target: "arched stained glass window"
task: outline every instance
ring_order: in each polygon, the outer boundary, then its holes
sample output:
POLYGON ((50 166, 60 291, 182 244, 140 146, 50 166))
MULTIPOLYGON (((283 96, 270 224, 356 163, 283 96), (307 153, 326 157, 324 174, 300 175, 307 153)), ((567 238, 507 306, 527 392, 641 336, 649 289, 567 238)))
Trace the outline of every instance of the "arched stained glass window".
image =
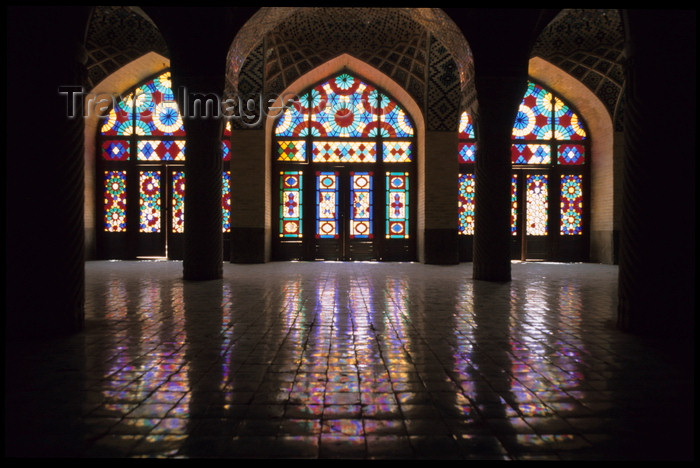
MULTIPOLYGON (((587 256, 586 239, 586 208, 588 172, 587 155, 589 143, 584 123, 570 105, 547 89, 530 81, 515 118, 512 133, 511 160, 513 171, 511 182, 511 232, 514 241, 513 258, 530 259, 583 259, 587 256)), ((473 175, 476 147, 470 116, 464 111, 460 122, 458 159, 460 164, 459 185, 459 234, 467 236, 473 234, 474 218, 473 192, 476 188, 473 175)), ((462 257, 471 257, 467 252, 462 257)))
MULTIPOLYGON (((166 71, 138 86, 119 99, 102 121, 99 136, 98 193, 105 195, 97 204, 103 227, 98 238, 98 255, 105 258, 130 258, 132 251, 138 256, 167 256, 178 259, 185 226, 186 175, 184 169, 186 154, 186 135, 182 118, 173 94, 170 73, 166 71)), ((222 176, 222 196, 223 232, 230 232, 230 171, 225 170, 222 176)), ((230 140, 231 126, 228 122, 222 134, 222 157, 224 161, 230 160, 230 140)))
MULTIPOLYGON (((391 258, 391 246, 403 242, 413 242, 413 207, 411 190, 414 164, 414 126, 402 107, 391 97, 368 82, 349 72, 342 72, 308 89, 295 101, 289 105, 275 123, 272 154, 275 161, 279 206, 273 225, 280 226, 276 236, 276 257, 283 259, 295 258, 330 259, 391 258), (376 236, 386 240, 379 245, 376 236)), ((404 245, 404 252, 411 250, 404 245)))

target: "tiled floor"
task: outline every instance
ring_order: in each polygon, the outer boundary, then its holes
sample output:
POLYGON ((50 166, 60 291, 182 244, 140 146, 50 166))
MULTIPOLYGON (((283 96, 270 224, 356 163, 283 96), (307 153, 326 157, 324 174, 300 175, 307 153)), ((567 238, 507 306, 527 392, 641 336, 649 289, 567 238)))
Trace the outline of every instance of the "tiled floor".
POLYGON ((608 265, 513 263, 511 283, 474 282, 470 263, 453 266, 363 263, 272 263, 261 265, 224 265, 224 279, 204 282, 184 282, 180 262, 87 262, 86 267, 86 331, 69 338, 9 344, 6 368, 6 456, 37 457, 186 457, 597 460, 693 459, 692 371, 681 358, 615 329, 617 267, 608 265))

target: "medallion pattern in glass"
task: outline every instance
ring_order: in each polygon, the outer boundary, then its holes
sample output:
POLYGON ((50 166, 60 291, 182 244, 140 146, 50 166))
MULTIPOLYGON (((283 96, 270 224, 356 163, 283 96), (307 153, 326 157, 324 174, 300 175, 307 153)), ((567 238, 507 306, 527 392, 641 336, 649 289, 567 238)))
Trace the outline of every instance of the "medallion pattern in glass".
POLYGON ((583 199, 582 176, 578 175, 561 175, 560 226, 562 235, 582 235, 582 213, 583 199))
POLYGON ((526 234, 530 236, 542 236, 547 235, 548 230, 547 226, 548 220, 547 207, 548 209, 548 189, 547 182, 549 177, 545 174, 528 174, 526 177, 526 234))
POLYGON ((459 189, 458 204, 458 234, 463 235, 474 235, 474 217, 475 213, 474 202, 475 179, 474 174, 459 174, 458 185, 459 189))
POLYGON ((409 238, 408 226, 409 214, 409 173, 405 172, 386 172, 386 238, 409 238))
POLYGON ((230 171, 224 171, 222 175, 222 232, 230 232, 231 228, 231 201, 230 182, 231 176, 230 171))
POLYGON ((161 226, 161 171, 142 171, 139 173, 140 185, 140 197, 139 201, 140 209, 140 232, 149 233, 160 232, 161 226))
POLYGON ((303 172, 299 171, 282 171, 280 174, 280 219, 279 236, 283 238, 301 238, 303 234, 302 215, 302 190, 303 172))
POLYGON ((351 205, 350 214, 350 238, 365 239, 369 239, 373 237, 372 202, 373 180, 373 176, 372 172, 350 172, 351 183, 350 200, 351 205))
POLYGON ((126 232, 126 171, 105 171, 104 176, 104 231, 109 232, 126 232))
POLYGON ((338 205, 339 201, 338 192, 338 173, 334 172, 317 172, 316 179, 317 204, 316 223, 316 238, 339 238, 339 233, 338 226, 339 220, 338 205))
POLYGON ((547 139, 551 138, 552 132, 552 94, 541 87, 529 81, 527 90, 518 110, 514 124, 512 134, 514 139, 547 139))
POLYGON ((173 233, 184 233, 184 211, 185 181, 185 176, 183 171, 176 171, 172 173, 172 202, 171 200, 172 230, 173 233))

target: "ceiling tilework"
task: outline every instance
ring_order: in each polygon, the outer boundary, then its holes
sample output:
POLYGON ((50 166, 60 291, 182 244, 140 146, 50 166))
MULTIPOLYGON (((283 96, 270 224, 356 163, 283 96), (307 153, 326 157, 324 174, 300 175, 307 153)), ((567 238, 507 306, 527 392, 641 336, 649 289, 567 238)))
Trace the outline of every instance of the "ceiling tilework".
POLYGON ((616 130, 622 130, 624 103, 623 89, 624 81, 624 29, 619 11, 608 9, 568 9, 562 11, 545 29, 535 43, 532 55, 541 57, 578 79, 600 98, 612 117, 616 130))
POLYGON ((88 56, 87 67, 88 84, 92 88, 109 75, 123 66, 149 52, 154 51, 165 57, 169 56, 167 45, 155 25, 138 9, 126 6, 99 6, 94 8, 88 26, 86 38, 86 47, 88 56))

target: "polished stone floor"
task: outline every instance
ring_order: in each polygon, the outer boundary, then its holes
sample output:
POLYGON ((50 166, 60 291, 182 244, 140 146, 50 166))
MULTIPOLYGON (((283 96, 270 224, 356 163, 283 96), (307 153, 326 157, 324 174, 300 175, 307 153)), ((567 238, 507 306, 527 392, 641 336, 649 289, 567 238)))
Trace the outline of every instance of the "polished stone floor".
POLYGON ((71 337, 39 342, 10 342, 6 349, 5 457, 66 457, 273 458, 551 460, 689 460, 693 458, 693 373, 690 361, 658 344, 615 330, 617 266, 585 264, 513 263, 511 283, 473 281, 471 264, 436 266, 406 263, 274 263, 255 265, 224 264, 223 280, 183 282, 181 262, 121 262, 86 262, 86 330, 71 337))

